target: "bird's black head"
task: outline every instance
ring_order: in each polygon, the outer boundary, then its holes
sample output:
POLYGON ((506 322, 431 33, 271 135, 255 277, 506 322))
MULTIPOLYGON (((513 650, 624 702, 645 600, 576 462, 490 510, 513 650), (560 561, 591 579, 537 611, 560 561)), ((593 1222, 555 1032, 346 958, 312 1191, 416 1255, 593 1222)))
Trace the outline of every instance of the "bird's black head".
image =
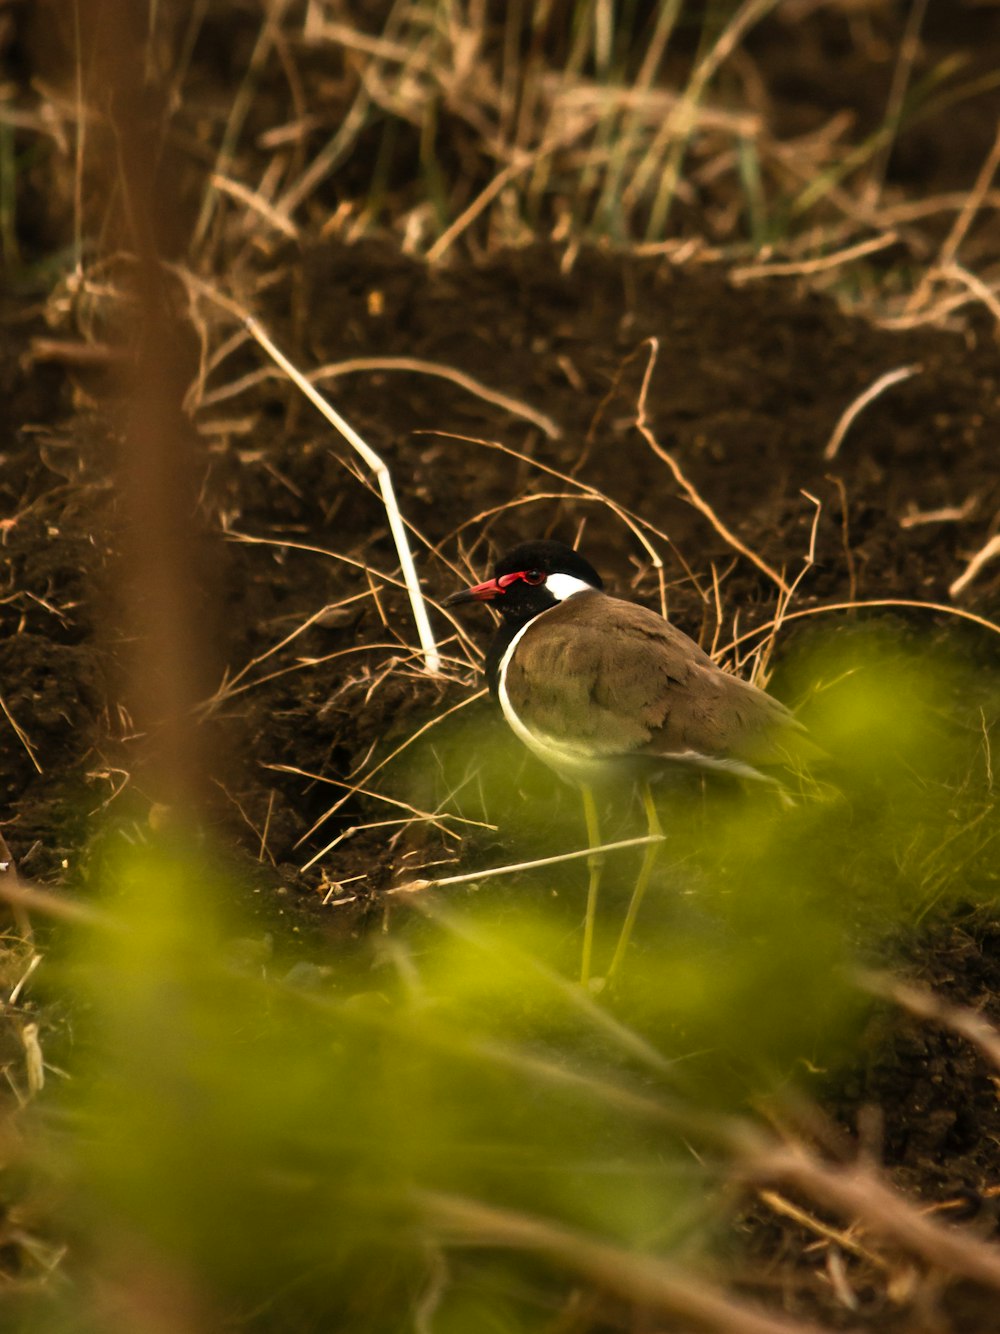
POLYGON ((520 544, 496 561, 493 579, 450 596, 443 605, 452 606, 474 601, 492 601, 507 623, 522 623, 561 601, 588 588, 600 590, 603 586, 601 577, 587 560, 573 549, 558 541, 542 540, 520 544))

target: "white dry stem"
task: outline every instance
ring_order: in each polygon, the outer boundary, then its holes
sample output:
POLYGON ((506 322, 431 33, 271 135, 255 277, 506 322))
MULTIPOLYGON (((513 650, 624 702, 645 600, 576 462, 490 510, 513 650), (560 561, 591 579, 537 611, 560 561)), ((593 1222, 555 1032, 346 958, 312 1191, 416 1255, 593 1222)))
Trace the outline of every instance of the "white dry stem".
POLYGON ((376 476, 399 559, 428 673, 437 674, 440 670, 440 657, 429 619, 388 467, 380 457, 289 360, 270 338, 258 321, 252 316, 244 314, 242 318, 246 328, 258 343, 318 410, 352 446, 376 476))
POLYGON ((894 384, 904 381, 921 372, 923 368, 919 363, 911 365, 899 367, 882 375, 865 391, 850 404, 839 420, 821 457, 827 462, 836 456, 847 433, 853 423, 866 406, 894 384))
POLYGON ((35 952, 31 957, 25 971, 10 992, 6 1003, 8 1007, 16 1006, 20 995, 34 973, 43 960, 43 956, 35 952))
POLYGON ((988 541, 984 547, 971 558, 964 573, 955 580, 949 587, 949 596, 958 597, 978 575, 988 562, 1000 556, 1000 534, 996 534, 988 541))
POLYGON ((392 888, 386 892, 392 894, 409 893, 479 881, 536 869, 586 857, 663 842, 665 835, 647 835, 565 853, 484 870, 435 879, 414 880, 392 888))
MULTIPOLYGON (((427 890, 456 886, 538 869, 578 859, 665 842, 665 835, 645 835, 588 848, 579 849, 542 858, 435 879, 414 879, 384 891, 384 895, 413 894, 427 890)), ((344 906, 358 900, 360 894, 349 897, 336 899, 336 906, 344 906)), ((476 821, 462 821, 471 824, 482 824, 476 821)))
POLYGON ((28 1082, 29 1093, 33 1096, 41 1091, 45 1084, 44 1059, 39 1040, 39 1025, 33 1022, 24 1025, 20 1034, 24 1051, 26 1075, 28 1082))

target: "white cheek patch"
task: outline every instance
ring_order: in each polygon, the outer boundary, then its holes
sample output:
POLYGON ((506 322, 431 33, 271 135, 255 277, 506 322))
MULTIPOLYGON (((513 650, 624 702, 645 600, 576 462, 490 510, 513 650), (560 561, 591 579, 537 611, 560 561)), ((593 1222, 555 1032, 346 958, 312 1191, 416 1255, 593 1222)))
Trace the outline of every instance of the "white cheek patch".
POLYGON ((576 594, 586 591, 593 591, 593 586, 585 581, 569 574, 556 572, 548 575, 544 585, 554 598, 561 602, 576 594))

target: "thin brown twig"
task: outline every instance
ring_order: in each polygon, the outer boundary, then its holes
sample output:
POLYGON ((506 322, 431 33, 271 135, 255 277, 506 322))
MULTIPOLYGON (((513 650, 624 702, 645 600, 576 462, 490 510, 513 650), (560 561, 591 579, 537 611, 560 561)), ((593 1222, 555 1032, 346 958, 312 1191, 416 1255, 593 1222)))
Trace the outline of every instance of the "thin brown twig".
POLYGON ((759 278, 808 276, 838 268, 896 244, 900 238, 897 232, 889 231, 883 234, 832 253, 814 258, 795 262, 766 262, 735 267, 730 273, 731 280, 737 283, 759 278))
MULTIPOLYGON (((630 531, 646 552, 657 571, 661 587, 661 603, 664 599, 663 591, 662 559, 642 530, 644 528, 665 542, 676 552, 676 548, 668 536, 648 521, 633 513, 598 489, 506 445, 499 442, 436 430, 433 434, 442 438, 464 441, 495 449, 529 465, 579 490, 582 498, 589 498, 605 505, 630 531)), ((696 577, 677 552, 681 562, 705 601, 707 595, 701 590, 696 577)))
POLYGON ((709 522, 726 543, 746 558, 771 579, 786 596, 789 591, 789 585, 782 575, 743 543, 723 522, 686 476, 674 458, 657 440, 650 426, 646 413, 647 398, 652 375, 659 354, 659 338, 653 337, 646 339, 650 352, 639 396, 635 426, 652 450, 668 467, 689 501, 709 522))
POLYGON ((319 816, 295 844, 296 848, 300 847, 319 827, 329 819, 378 773, 429 730, 441 723, 455 712, 472 704, 484 697, 488 692, 483 688, 426 722, 379 762, 361 776, 357 783, 350 786, 341 798, 319 816))
POLYGON ((15 719, 2 695, 0 695, 0 709, 11 726, 36 771, 40 774, 44 772, 35 752, 34 747, 28 735, 15 719))
POLYGON ((926 271, 906 306, 908 312, 921 307, 926 303, 927 294, 933 282, 934 269, 943 270, 954 264, 960 247, 984 202, 1000 163, 1000 127, 975 181, 939 251, 937 265, 926 271))
MULTIPOLYGON (((900 599, 875 599, 828 604, 785 613, 782 619, 786 622, 806 617, 841 611, 871 608, 907 608, 938 612, 966 620, 1000 636, 1000 625, 974 613, 947 605, 900 599)), ((737 636, 721 650, 722 654, 730 653, 741 643, 752 637, 770 632, 776 622, 772 619, 737 636)))
POLYGON ((535 425, 550 439, 562 439, 563 430, 553 418, 533 408, 523 401, 491 388, 476 378, 452 366, 419 358, 399 356, 356 358, 324 365, 309 373, 308 378, 312 384, 364 372, 393 371, 417 373, 444 379, 459 386, 475 396, 535 425))
POLYGON ((850 541, 849 506, 845 483, 839 475, 833 474, 826 474, 827 478, 837 489, 841 506, 841 542, 848 574, 848 601, 855 601, 857 592, 857 575, 856 564, 850 541))

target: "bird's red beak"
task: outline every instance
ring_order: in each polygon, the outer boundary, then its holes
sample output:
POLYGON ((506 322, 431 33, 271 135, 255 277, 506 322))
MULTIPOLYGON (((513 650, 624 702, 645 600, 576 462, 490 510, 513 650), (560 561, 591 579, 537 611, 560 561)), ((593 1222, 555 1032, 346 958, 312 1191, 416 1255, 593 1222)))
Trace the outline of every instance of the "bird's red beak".
POLYGON ((491 601, 496 597, 503 594, 504 590, 498 580, 493 579, 459 591, 444 599, 442 606, 451 607, 477 601, 482 602, 491 601))
POLYGON ((502 575, 499 577, 459 591, 444 599, 442 606, 449 607, 465 604, 473 601, 486 602, 504 594, 510 585, 519 581, 525 576, 521 572, 502 575))

